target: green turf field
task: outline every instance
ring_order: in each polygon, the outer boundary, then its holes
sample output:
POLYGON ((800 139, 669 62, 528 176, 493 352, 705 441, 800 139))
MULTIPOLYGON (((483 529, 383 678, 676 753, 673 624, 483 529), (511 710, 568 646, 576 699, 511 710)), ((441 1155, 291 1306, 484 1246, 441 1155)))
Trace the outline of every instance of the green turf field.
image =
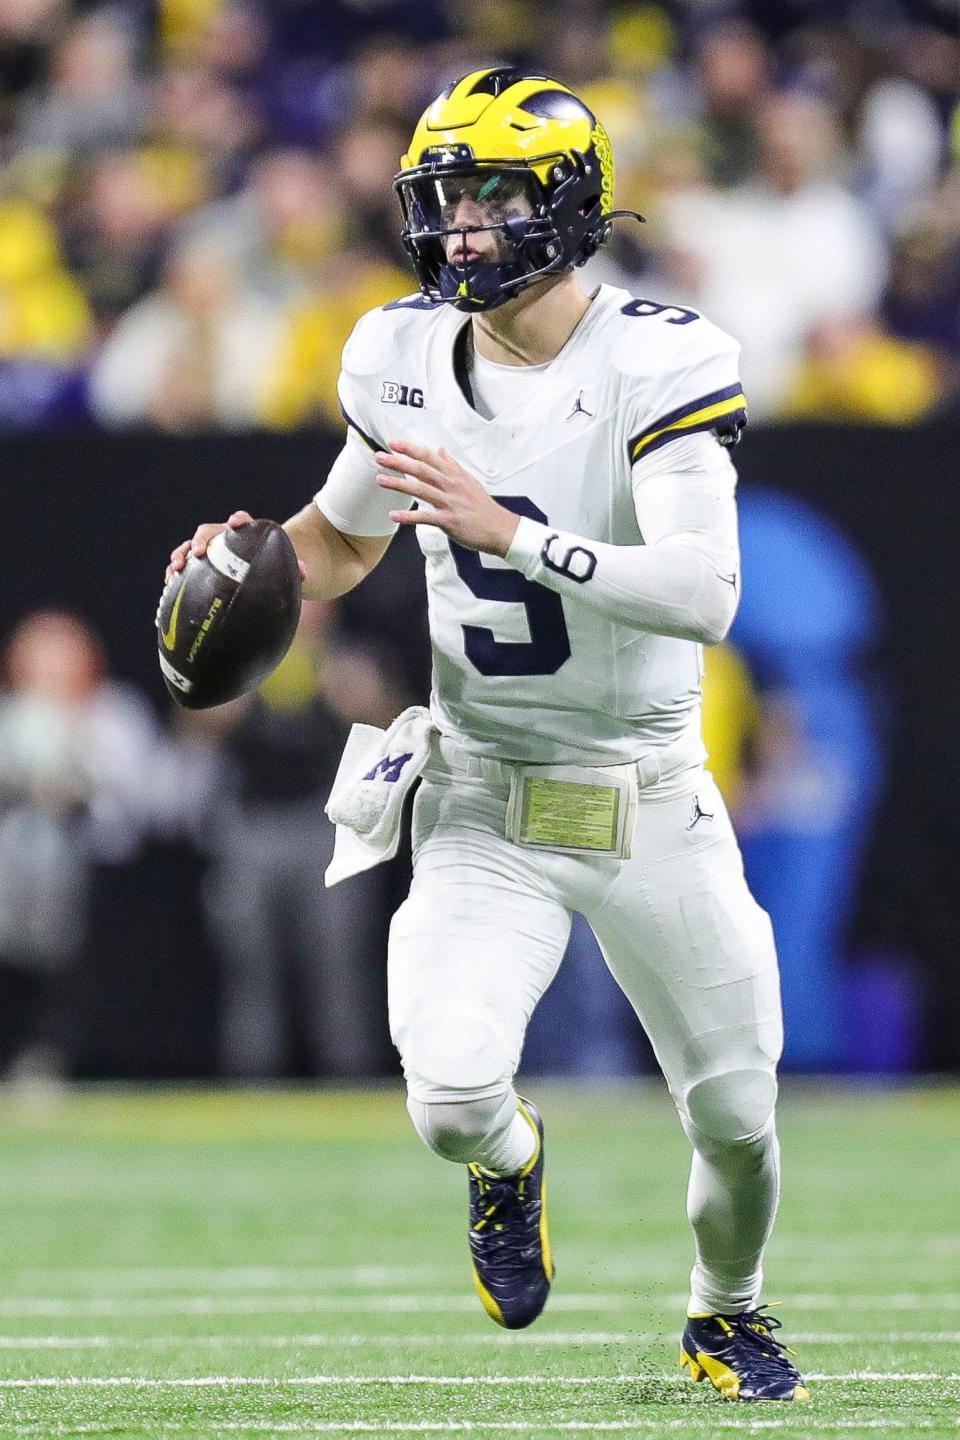
POLYGON ((814 1397, 810 1407, 736 1406, 680 1377, 675 1363, 690 1253, 682 1203, 687 1151, 661 1087, 589 1092, 531 1086, 547 1120, 552 1229, 560 1275, 550 1304, 535 1328, 519 1334, 502 1333, 483 1315, 469 1285, 464 1233, 465 1187, 462 1172, 429 1156, 410 1131, 399 1091, 133 1095, 109 1093, 1 1098, 0 1241, 0 1437, 75 1435, 215 1437, 341 1435, 710 1436, 787 1430, 794 1436, 960 1436, 960 1093, 945 1089, 896 1094, 803 1088, 787 1093, 782 1112, 786 1193, 768 1268, 768 1298, 777 1299, 814 1397))

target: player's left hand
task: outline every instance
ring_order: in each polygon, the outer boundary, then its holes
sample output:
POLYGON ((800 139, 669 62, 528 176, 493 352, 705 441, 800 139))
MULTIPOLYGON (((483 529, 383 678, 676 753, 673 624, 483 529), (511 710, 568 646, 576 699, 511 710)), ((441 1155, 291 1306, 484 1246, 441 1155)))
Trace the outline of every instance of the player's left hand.
POLYGON ((476 479, 462 468, 444 448, 434 451, 422 445, 400 440, 389 440, 391 453, 377 451, 375 459, 386 472, 377 475, 380 486, 414 497, 421 504, 417 510, 397 510, 390 513, 391 520, 401 525, 434 525, 456 542, 471 549, 505 557, 519 522, 517 515, 497 503, 476 479))

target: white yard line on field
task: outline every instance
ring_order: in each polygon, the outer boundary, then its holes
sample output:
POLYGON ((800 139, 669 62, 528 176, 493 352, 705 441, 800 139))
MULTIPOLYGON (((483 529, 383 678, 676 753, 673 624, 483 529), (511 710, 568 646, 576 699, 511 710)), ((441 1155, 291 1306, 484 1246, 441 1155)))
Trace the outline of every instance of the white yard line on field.
MULTIPOLYGON (((0 1299, 0 1316, 70 1317, 77 1316, 223 1315, 344 1312, 349 1313, 476 1313, 477 1300, 465 1293, 460 1295, 369 1295, 353 1296, 314 1294, 229 1296, 219 1295, 197 1295, 127 1298, 29 1297, 0 1299)), ((560 1308, 569 1310, 620 1309, 624 1302, 622 1297, 599 1296, 599 1306, 591 1296, 565 1296, 560 1308)))
MULTIPOLYGON (((577 1388, 631 1384, 686 1385, 686 1377, 674 1373, 646 1372, 591 1376, 497 1375, 472 1375, 466 1376, 417 1374, 378 1376, 353 1375, 261 1376, 214 1375, 188 1377, 118 1376, 87 1377, 69 1376, 39 1376, 0 1379, 0 1389, 104 1389, 119 1388, 146 1389, 260 1388, 269 1389, 304 1387, 428 1387, 451 1388, 532 1386, 577 1388)), ((810 1373, 805 1377, 813 1382, 828 1383, 862 1381, 877 1383, 917 1383, 935 1381, 953 1383, 960 1381, 960 1373, 852 1371, 837 1373, 810 1373)))
MULTIPOLYGON (((200 1283, 208 1278, 228 1285, 236 1282, 265 1283, 308 1275, 363 1284, 405 1280, 425 1275, 443 1278, 459 1277, 463 1267, 454 1263, 421 1265, 387 1263, 337 1264, 282 1264, 205 1266, 104 1266, 88 1267, 38 1266, 7 1273, 9 1278, 31 1284, 56 1278, 76 1277, 85 1281, 134 1286, 181 1282, 200 1283)), ((880 1250, 886 1258, 901 1249, 906 1257, 925 1255, 937 1259, 960 1255, 960 1237, 948 1235, 919 1236, 901 1232, 876 1232, 860 1237, 809 1237, 778 1233, 768 1245, 768 1258, 808 1259, 822 1266, 824 1255, 862 1254, 873 1263, 880 1250)), ((629 1246, 618 1252, 617 1264, 640 1267, 647 1261, 659 1262, 664 1256, 663 1245, 629 1246)), ((585 1263, 581 1268, 586 1272, 591 1268, 585 1263)))
POLYGON ((434 1285, 460 1280, 463 1273, 463 1265, 364 1264, 351 1266, 318 1264, 314 1265, 271 1265, 204 1267, 43 1267, 9 1273, 5 1279, 10 1286, 30 1291, 40 1284, 58 1283, 62 1285, 81 1284, 92 1289, 160 1289, 185 1285, 218 1288, 282 1288, 291 1284, 369 1287, 424 1282, 434 1285))
MULTIPOLYGON (((478 1304, 472 1294, 397 1294, 367 1295, 295 1294, 281 1295, 175 1295, 128 1298, 98 1297, 93 1298, 28 1296, 0 1298, 0 1316, 68 1317, 93 1316, 201 1315, 308 1313, 474 1313, 478 1304)), ((865 1310, 900 1311, 933 1310, 960 1312, 960 1290, 943 1293, 904 1292, 893 1294, 787 1294, 786 1305, 790 1310, 819 1311, 865 1310)), ((685 1294, 635 1296, 627 1293, 592 1292, 568 1294, 560 1293, 551 1298, 552 1313, 602 1313, 654 1307, 682 1313, 688 1299, 685 1294)))
MULTIPOLYGON (((356 1333, 312 1332, 275 1335, 245 1332, 192 1335, 185 1332, 133 1338, 122 1335, 0 1335, 0 1351, 43 1349, 59 1350, 113 1348, 129 1350, 181 1347, 222 1348, 232 1346, 278 1349, 295 1348, 367 1348, 377 1346, 392 1348, 413 1348, 449 1344, 457 1348, 536 1347, 640 1346, 673 1342, 675 1326, 665 1331, 549 1331, 461 1333, 398 1333, 378 1332, 356 1333)), ((863 1331, 831 1332, 790 1332, 790 1339, 799 1345, 876 1345, 880 1343, 960 1345, 960 1331, 887 1331, 871 1329, 867 1336, 863 1331)))
MULTIPOLYGON (((100 1289, 163 1289, 168 1286, 192 1286, 229 1289, 246 1286, 250 1289, 281 1289, 285 1286, 359 1286, 364 1290, 384 1284, 457 1282, 462 1277, 462 1265, 434 1264, 267 1264, 260 1266, 38 1266, 5 1274, 4 1285, 32 1290, 39 1284, 82 1284, 100 1289)), ((874 1267, 878 1260, 899 1260, 935 1266, 960 1251, 960 1244, 947 1237, 920 1238, 888 1236, 869 1241, 833 1241, 825 1249, 836 1256, 860 1257, 865 1266, 874 1267)), ((663 1246, 624 1251, 612 1264, 574 1263, 567 1273, 579 1274, 582 1283, 601 1272, 627 1283, 657 1274, 673 1272, 682 1261, 666 1254, 663 1246)), ((770 1243, 769 1261, 791 1261, 793 1273, 804 1260, 822 1274, 824 1243, 795 1239, 770 1243)))
POLYGON ((784 1302, 787 1308, 814 1311, 824 1310, 869 1309, 912 1311, 931 1308, 952 1311, 960 1311, 960 1289, 952 1291, 936 1293, 912 1292, 866 1294, 796 1293, 788 1294, 784 1302))

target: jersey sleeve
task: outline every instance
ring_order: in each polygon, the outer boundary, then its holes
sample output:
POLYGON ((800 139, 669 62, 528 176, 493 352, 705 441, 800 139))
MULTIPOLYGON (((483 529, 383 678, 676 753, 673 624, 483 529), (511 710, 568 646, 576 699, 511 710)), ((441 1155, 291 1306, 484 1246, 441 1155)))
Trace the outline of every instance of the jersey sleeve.
POLYGON ((341 415, 350 430, 363 444, 371 455, 376 451, 386 449, 384 438, 374 433, 377 418, 371 414, 373 407, 369 402, 367 388, 344 367, 338 379, 338 402, 341 415))
POLYGON ((398 527, 389 517, 390 511, 405 508, 413 502, 401 494, 381 489, 376 480, 378 469, 371 450, 351 426, 344 446, 330 470, 326 483, 314 498, 317 507, 340 533, 357 536, 391 536, 398 527))
POLYGON ((615 545, 560 531, 522 516, 505 559, 528 578, 558 593, 572 605, 582 605, 624 625, 661 635, 708 644, 718 644, 726 635, 737 608, 739 566, 733 468, 728 458, 707 435, 691 435, 656 459, 636 467, 634 493, 636 516, 644 544, 615 545))
POLYGON ((680 325, 665 315, 639 319, 637 323, 661 328, 649 331, 650 346, 634 362, 627 426, 627 453, 631 466, 678 439, 700 432, 710 432, 725 447, 736 444, 747 421, 747 404, 739 375, 739 344, 705 318, 691 311, 680 311, 693 319, 680 325))
POLYGON ((314 498, 318 508, 341 533, 359 536, 385 536, 393 534, 398 527, 389 517, 390 512, 410 507, 414 502, 404 495, 381 488, 377 482, 378 467, 374 458, 376 452, 387 449, 384 436, 378 433, 380 422, 376 401, 377 383, 376 363, 380 352, 386 349, 382 322, 378 322, 378 311, 361 318, 344 348, 338 391, 340 410, 348 429, 346 442, 330 471, 326 483, 314 498))

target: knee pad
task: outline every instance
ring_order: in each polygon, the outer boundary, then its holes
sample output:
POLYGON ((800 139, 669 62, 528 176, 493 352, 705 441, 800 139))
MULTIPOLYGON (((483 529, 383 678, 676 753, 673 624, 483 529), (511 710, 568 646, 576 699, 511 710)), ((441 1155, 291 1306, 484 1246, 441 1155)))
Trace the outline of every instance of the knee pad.
POLYGON ((428 1102, 448 1100, 455 1103, 474 1094, 493 1091, 502 1094, 512 1081, 512 1069, 505 1045, 496 1026, 482 1013, 445 1006, 419 1015, 395 1039, 400 1051, 411 1096, 428 1102))
POLYGON ((715 1075, 693 1085, 684 1096, 685 1116, 699 1137, 722 1146, 748 1144, 766 1132, 772 1122, 777 1093, 777 1083, 773 1073, 762 1070, 736 1070, 715 1075))
POLYGON ((475 1158, 491 1135, 510 1123, 516 1112, 516 1098, 509 1086, 494 1096, 456 1102, 424 1102, 411 1097, 407 1100, 407 1108, 419 1136, 430 1149, 442 1158, 465 1165, 475 1158))

